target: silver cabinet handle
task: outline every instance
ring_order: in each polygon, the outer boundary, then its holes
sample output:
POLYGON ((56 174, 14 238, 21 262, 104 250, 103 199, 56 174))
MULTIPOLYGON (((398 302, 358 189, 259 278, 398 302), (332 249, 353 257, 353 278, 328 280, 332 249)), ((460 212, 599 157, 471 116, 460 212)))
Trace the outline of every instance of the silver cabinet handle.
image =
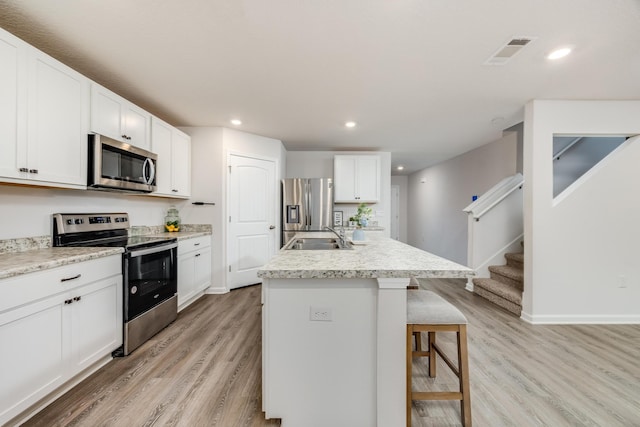
POLYGON ((196 254, 195 257, 197 257, 201 256, 201 254, 196 254))
POLYGON ((19 168, 19 172, 29 172, 29 169, 27 168, 19 168))
POLYGON ((38 169, 29 169, 29 173, 33 173, 36 174, 38 173, 38 169))
POLYGON ((271 230, 272 230, 276 228, 274 225, 272 225, 268 228, 271 230))
POLYGON ((81 274, 78 274, 78 275, 71 277, 65 278, 63 278, 59 281, 64 282, 69 281, 77 279, 81 277, 81 274))
POLYGON ((198 246, 201 244, 199 243, 194 243, 194 246, 198 246))

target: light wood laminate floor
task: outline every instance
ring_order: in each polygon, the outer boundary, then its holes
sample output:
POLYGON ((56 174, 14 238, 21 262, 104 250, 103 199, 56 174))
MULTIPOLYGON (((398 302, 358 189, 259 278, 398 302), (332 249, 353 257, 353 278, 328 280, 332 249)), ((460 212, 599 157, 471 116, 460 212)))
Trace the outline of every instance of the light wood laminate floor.
MULTIPOLYGON (((278 421, 265 420, 261 408, 261 365, 260 286, 233 290, 227 295, 207 295, 182 312, 174 323, 128 357, 116 359, 63 396, 29 421, 26 426, 203 426, 276 426, 278 421)), ((475 426, 640 426, 640 325, 619 325, 535 326, 528 324, 465 290, 463 280, 423 280, 421 286, 437 292, 460 308, 469 320, 468 338, 473 422, 475 426)), ((459 405, 455 402, 414 402, 413 407, 413 426, 460 426, 459 405)), ((456 379, 443 365, 438 367, 438 376, 434 382, 426 377, 426 364, 418 362, 414 376, 414 387, 454 387, 456 379)), ((444 347, 452 349, 453 336, 445 335, 438 339, 444 347)))

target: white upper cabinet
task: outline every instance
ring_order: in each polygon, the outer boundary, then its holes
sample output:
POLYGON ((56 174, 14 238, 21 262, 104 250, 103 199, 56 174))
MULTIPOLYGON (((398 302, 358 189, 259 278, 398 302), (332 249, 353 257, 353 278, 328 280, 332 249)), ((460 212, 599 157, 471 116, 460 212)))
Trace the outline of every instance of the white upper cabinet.
POLYGON ((158 155, 158 159, 156 165, 157 173, 156 178, 157 190, 152 194, 156 195, 186 198, 190 196, 191 182, 191 141, 189 136, 174 127, 155 117, 152 117, 152 136, 151 151, 158 155))
POLYGON ((380 198, 380 157, 373 155, 336 155, 334 158, 334 203, 360 203, 364 202, 373 203, 378 202, 380 198))
POLYGON ((91 131, 147 150, 150 150, 150 132, 151 114, 111 91, 93 82, 91 86, 91 131))
POLYGON ((0 71, 0 148, 3 154, 0 160, 0 175, 3 181, 22 183, 38 182, 38 184, 82 188, 86 187, 86 163, 89 97, 89 80, 63 64, 4 31, 0 31, 0 61, 3 65, 0 71))
POLYGON ((0 29, 0 80, 0 148, 2 152, 0 159, 0 176, 7 178, 19 178, 18 151, 19 140, 24 142, 26 127, 26 72, 26 54, 28 45, 12 35, 0 29))
POLYGON ((29 58, 30 71, 27 119, 28 124, 27 139, 28 152, 27 156, 29 173, 35 168, 38 180, 56 183, 76 184, 80 186, 86 186, 89 107, 89 80, 73 70, 41 52, 33 50, 29 58))

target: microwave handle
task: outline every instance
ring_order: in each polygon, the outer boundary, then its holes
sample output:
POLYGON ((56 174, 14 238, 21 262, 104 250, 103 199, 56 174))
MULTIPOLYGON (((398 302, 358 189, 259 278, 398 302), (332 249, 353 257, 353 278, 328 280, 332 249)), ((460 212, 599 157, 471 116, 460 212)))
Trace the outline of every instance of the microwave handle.
POLYGON ((147 184, 151 184, 153 181, 155 177, 155 167, 153 162, 150 158, 146 158, 143 165, 143 175, 147 184), (149 168, 149 176, 146 175, 147 167, 149 168))

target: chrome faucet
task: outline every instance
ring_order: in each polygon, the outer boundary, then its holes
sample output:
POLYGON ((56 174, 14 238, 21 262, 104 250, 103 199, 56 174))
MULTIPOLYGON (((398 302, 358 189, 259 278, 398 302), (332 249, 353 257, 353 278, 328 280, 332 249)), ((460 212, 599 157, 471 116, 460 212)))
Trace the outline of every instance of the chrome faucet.
POLYGON ((328 226, 324 226, 324 228, 329 230, 331 231, 339 238, 341 246, 345 247, 344 246, 346 245, 345 238, 345 231, 343 226, 341 226, 340 233, 339 233, 334 229, 328 226))

